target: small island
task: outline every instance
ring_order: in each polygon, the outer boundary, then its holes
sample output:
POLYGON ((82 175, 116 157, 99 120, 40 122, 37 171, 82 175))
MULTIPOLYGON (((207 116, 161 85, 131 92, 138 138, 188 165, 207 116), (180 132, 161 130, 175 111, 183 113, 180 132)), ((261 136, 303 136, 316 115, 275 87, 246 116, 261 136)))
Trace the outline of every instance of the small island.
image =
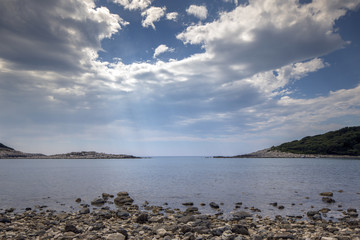
POLYGON ((257 151, 252 153, 227 157, 225 156, 214 156, 214 158, 337 158, 360 159, 360 127, 346 127, 339 130, 327 132, 328 133, 312 136, 308 136, 301 139, 281 144, 281 145, 257 151))
POLYGON ((122 154, 113 154, 101 153, 93 151, 89 151, 73 152, 63 154, 47 155, 39 153, 26 153, 19 151, 16 150, 5 145, 0 143, 0 159, 132 159, 141 158, 130 155, 122 154))

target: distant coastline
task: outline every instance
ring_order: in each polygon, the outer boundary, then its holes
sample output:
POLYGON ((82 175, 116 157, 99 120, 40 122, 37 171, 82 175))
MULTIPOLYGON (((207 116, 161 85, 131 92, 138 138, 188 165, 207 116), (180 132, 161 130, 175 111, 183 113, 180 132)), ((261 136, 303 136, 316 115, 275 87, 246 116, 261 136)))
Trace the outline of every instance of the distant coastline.
POLYGON ((134 159, 141 158, 132 155, 122 154, 113 154, 101 153, 93 151, 87 151, 73 152, 61 154, 47 155, 39 153, 27 153, 15 150, 15 149, 6 146, 2 144, 0 144, 0 159, 134 159))
POLYGON ((360 159, 360 156, 342 155, 337 155, 317 154, 299 154, 279 151, 268 148, 269 149, 265 149, 257 151, 252 153, 233 156, 215 156, 212 158, 331 158, 350 159, 360 159))

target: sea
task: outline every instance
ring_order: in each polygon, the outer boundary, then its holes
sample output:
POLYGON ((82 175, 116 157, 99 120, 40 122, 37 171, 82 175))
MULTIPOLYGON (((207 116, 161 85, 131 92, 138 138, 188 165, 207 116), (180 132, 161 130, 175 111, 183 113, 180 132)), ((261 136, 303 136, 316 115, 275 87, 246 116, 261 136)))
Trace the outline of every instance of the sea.
MULTIPOLYGON (((252 207, 260 210, 259 215, 273 217, 277 215, 305 216, 307 211, 330 208, 329 216, 336 217, 348 208, 356 208, 360 211, 360 160, 343 159, 281 158, 248 158, 170 157, 153 157, 140 159, 0 159, 0 212, 10 208, 16 208, 16 211, 22 211, 26 208, 35 209, 42 205, 46 209, 69 212, 78 210, 80 205, 74 201, 80 197, 83 203, 89 204, 95 198, 103 193, 115 194, 126 190, 140 207, 147 201, 152 205, 186 210, 182 203, 191 202, 204 214, 220 213, 226 216, 233 212, 236 203, 242 203, 240 210, 250 211, 252 207), (330 204, 322 201, 321 192, 333 192, 335 203, 330 204), (212 209, 209 205, 210 201, 220 205, 220 209, 212 209), (285 208, 281 210, 269 204, 275 202, 285 208), (200 205, 205 202, 205 206, 200 205)), ((117 208, 114 204, 108 203, 109 208, 117 208)))

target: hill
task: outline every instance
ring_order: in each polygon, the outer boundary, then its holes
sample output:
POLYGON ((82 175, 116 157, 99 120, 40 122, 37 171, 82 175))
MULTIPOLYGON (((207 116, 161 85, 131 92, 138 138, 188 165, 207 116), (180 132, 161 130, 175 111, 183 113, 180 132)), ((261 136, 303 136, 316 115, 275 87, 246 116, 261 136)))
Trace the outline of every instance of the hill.
POLYGON ((15 149, 8 147, 1 143, 0 144, 0 151, 4 151, 13 150, 15 149))
MULTIPOLYGON (((339 130, 327 132, 327 133, 318 135, 305 137, 300 140, 295 140, 291 142, 284 143, 278 146, 274 146, 270 148, 247 154, 234 156, 230 158, 305 158, 354 158, 360 158, 360 127, 346 127, 339 130)), ((217 156, 214 158, 223 158, 223 156, 217 156)))
POLYGON ((0 143, 0 159, 17 159, 21 158, 22 159, 126 159, 139 158, 131 155, 121 154, 114 154, 100 153, 92 151, 73 152, 69 153, 62 154, 48 155, 33 153, 26 153, 19 151, 15 150, 0 143))
POLYGON ((339 130, 335 131, 328 132, 324 134, 313 136, 309 136, 305 137, 300 140, 296 140, 291 142, 284 143, 278 146, 269 149, 275 151, 286 152, 298 154, 311 154, 334 155, 341 155, 360 156, 360 127, 346 127, 339 130))

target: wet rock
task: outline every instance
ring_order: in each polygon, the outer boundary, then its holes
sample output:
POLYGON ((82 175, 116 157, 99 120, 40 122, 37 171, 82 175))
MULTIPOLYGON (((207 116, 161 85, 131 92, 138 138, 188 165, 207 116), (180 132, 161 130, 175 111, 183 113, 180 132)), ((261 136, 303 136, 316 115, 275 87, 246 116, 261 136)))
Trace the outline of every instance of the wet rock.
POLYGON ((331 204, 331 203, 335 203, 335 200, 333 198, 329 197, 323 197, 322 200, 323 202, 331 204))
POLYGON ((76 203, 80 203, 82 201, 81 198, 77 198, 75 201, 76 203))
POLYGON ((182 205, 187 206, 192 206, 195 204, 192 202, 185 202, 183 203, 182 204, 182 205))
POLYGON ((212 208, 217 209, 219 208, 219 205, 214 202, 212 202, 208 205, 212 208))
POLYGON ((101 205, 105 204, 105 200, 101 198, 96 198, 92 200, 91 203, 93 205, 101 205))
POLYGON ((114 199, 114 203, 119 206, 127 205, 131 205, 134 201, 129 195, 127 192, 120 192, 116 195, 118 196, 114 199))
POLYGON ((106 201, 110 198, 110 194, 106 193, 102 193, 102 198, 106 201))
POLYGON ((130 214, 128 212, 124 211, 117 211, 116 214, 116 216, 120 218, 121 219, 125 220, 129 218, 130 218, 130 214))
POLYGON ((200 213, 197 207, 190 207, 186 209, 185 214, 200 214, 200 213))
POLYGON ((283 205, 278 206, 278 209, 281 210, 285 208, 283 205))
POLYGON ((233 219, 235 220, 239 220, 244 219, 248 217, 252 217, 252 214, 249 213, 244 211, 238 211, 240 212, 236 212, 232 214, 233 219))
POLYGON ((319 196, 332 197, 333 197, 333 193, 331 192, 323 192, 319 194, 321 195, 319 196))
POLYGON ((319 214, 319 212, 317 211, 308 211, 307 214, 308 217, 312 217, 317 214, 319 214))
POLYGON ((276 202, 271 203, 269 204, 273 206, 273 207, 277 207, 278 203, 276 202))
POLYGON ((90 209, 86 207, 83 208, 79 210, 79 214, 89 214, 90 213, 90 209))

